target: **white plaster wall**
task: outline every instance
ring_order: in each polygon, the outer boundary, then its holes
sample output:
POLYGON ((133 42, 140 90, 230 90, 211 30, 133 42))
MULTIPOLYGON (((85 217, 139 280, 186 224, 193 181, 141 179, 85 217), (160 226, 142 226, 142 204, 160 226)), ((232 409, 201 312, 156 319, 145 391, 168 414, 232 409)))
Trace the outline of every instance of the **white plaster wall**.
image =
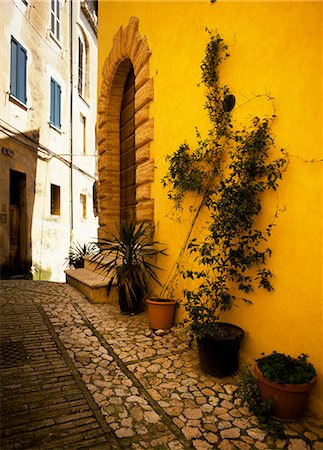
MULTIPOLYGON (((86 18, 81 11, 79 0, 73 0, 73 129, 72 133, 73 143, 73 193, 71 198, 71 168, 54 155, 58 154, 68 162, 71 158, 70 107, 71 86, 70 81, 69 0, 61 1, 61 39, 58 44, 50 35, 50 2, 29 1, 27 6, 20 0, 1 1, 0 2, 0 45, 1 52, 0 97, 0 140, 8 137, 3 131, 5 127, 19 139, 19 132, 28 133, 31 129, 39 132, 39 148, 34 181, 35 191, 34 203, 29 202, 29 214, 32 215, 31 252, 36 279, 49 279, 53 281, 65 281, 64 263, 67 256, 71 238, 85 242, 97 236, 97 221, 93 213, 92 188, 96 173, 95 125, 96 117, 97 65, 97 38, 86 18), (10 46, 11 34, 27 51, 27 108, 22 108, 9 100, 10 78, 10 46), (77 33, 81 25, 89 43, 90 65, 90 95, 85 99, 80 98, 77 91, 78 49, 77 33), (61 107, 61 120, 62 126, 60 132, 49 126, 50 106, 50 76, 60 84, 62 90, 61 107), (61 186, 61 216, 50 216, 50 183, 61 186), (81 113, 87 118, 87 155, 82 155, 83 150, 80 140, 80 122, 79 118, 81 113), (80 201, 80 193, 87 194, 87 219, 82 218, 80 201), (74 230, 71 229, 71 204, 73 208, 74 230), (80 173, 79 167, 88 174, 80 173)), ((8 179, 8 171, 13 168, 28 174, 28 152, 22 144, 19 151, 27 155, 27 163, 20 164, 17 151, 13 158, 0 168, 2 179, 8 179)), ((8 186, 6 181, 6 186, 0 187, 1 198, 0 205, 1 211, 5 212, 9 209, 8 186)), ((1 223, 1 235, 8 248, 8 226, 1 223)), ((0 258, 5 258, 5 252, 0 258)))

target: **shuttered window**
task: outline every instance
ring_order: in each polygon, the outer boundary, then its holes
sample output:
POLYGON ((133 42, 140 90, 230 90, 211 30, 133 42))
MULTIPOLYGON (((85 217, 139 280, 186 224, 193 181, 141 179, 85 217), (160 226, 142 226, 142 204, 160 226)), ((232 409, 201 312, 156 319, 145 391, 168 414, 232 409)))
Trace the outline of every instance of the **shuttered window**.
POLYGON ((51 215, 60 215, 60 209, 61 211, 60 202, 60 186, 59 186, 52 184, 50 186, 50 205, 51 215))
POLYGON ((58 0, 51 0, 51 31, 56 39, 60 41, 60 1, 58 0))
POLYGON ((59 84, 52 78, 51 77, 50 86, 50 123, 56 127, 61 129, 61 88, 59 84))
POLYGON ((26 81, 27 59, 27 53, 25 49, 11 36, 11 56, 10 79, 10 94, 12 95, 25 104, 26 104, 27 100, 26 93, 26 81))
POLYGON ((87 198, 86 194, 80 194, 80 201, 82 213, 82 217, 83 219, 87 219, 87 198))
POLYGON ((84 96, 84 60, 83 62, 84 56, 84 46, 80 38, 78 40, 79 45, 79 49, 78 72, 78 91, 79 95, 84 96))

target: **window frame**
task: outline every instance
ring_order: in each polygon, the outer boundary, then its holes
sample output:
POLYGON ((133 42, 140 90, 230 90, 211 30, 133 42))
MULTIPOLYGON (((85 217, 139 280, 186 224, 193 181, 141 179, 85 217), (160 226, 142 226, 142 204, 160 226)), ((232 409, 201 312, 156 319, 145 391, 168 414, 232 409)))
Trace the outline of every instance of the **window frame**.
POLYGON ((10 48, 10 95, 16 99, 23 104, 26 105, 27 101, 27 50, 11 35, 10 48))
POLYGON ((87 141, 86 143, 87 137, 87 118, 81 112, 80 116, 81 120, 81 124, 82 130, 81 129, 82 137, 82 141, 83 145, 82 150, 82 154, 85 155, 87 154, 87 141))
POLYGON ((83 220, 87 220, 87 195, 83 193, 80 193, 80 203, 81 207, 82 217, 83 220))
POLYGON ((50 0, 50 31, 53 37, 58 41, 60 41, 61 33, 61 4, 60 0, 50 0))
POLYGON ((58 185, 51 183, 50 186, 50 214, 53 216, 61 216, 61 187, 58 185))
POLYGON ((78 40, 78 91, 79 95, 83 98, 84 97, 85 89, 85 81, 86 59, 86 47, 79 35, 78 40))
POLYGON ((49 123, 54 127, 60 130, 61 128, 61 104, 62 90, 60 85, 52 76, 50 79, 50 118, 49 123))

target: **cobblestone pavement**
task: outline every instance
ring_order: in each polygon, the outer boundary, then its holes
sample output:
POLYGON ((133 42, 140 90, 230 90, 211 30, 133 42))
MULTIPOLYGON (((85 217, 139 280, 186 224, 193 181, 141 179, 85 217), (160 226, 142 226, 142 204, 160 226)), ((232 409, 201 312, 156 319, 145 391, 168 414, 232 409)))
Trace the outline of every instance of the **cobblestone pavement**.
POLYGON ((236 377, 219 380, 200 371, 196 347, 190 348, 185 333, 175 328, 163 335, 149 330, 146 313, 130 317, 122 315, 116 305, 95 305, 88 302, 82 294, 66 284, 19 280, 13 281, 0 281, 2 370, 1 377, 1 449, 60 448, 123 449, 166 449, 170 450, 193 449, 203 450, 212 449, 256 449, 323 450, 323 422, 311 415, 300 421, 284 425, 286 438, 273 441, 272 437, 259 428, 257 421, 234 395, 237 383, 236 377))

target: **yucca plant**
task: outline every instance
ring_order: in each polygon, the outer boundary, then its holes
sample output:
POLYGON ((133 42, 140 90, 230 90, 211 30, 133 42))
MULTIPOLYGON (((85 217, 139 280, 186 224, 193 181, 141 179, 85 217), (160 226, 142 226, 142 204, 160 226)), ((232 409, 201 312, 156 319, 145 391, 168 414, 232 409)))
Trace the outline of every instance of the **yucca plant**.
POLYGON ((136 224, 132 222, 128 223, 121 223, 118 231, 118 235, 113 234, 111 239, 102 239, 98 244, 101 252, 92 258, 97 264, 102 272, 110 277, 107 290, 109 296, 112 286, 116 285, 118 289, 119 301, 121 312, 128 314, 134 314, 139 313, 142 309, 142 301, 149 291, 148 282, 151 279, 160 284, 156 274, 156 270, 161 268, 155 265, 154 257, 159 254, 166 254, 164 248, 159 248, 160 243, 152 240, 154 228, 151 224, 136 224))
POLYGON ((80 243, 79 240, 71 243, 68 256, 65 260, 66 264, 69 268, 75 268, 75 269, 84 267, 84 261, 83 256, 92 256, 96 254, 99 250, 97 246, 94 242, 80 243))

